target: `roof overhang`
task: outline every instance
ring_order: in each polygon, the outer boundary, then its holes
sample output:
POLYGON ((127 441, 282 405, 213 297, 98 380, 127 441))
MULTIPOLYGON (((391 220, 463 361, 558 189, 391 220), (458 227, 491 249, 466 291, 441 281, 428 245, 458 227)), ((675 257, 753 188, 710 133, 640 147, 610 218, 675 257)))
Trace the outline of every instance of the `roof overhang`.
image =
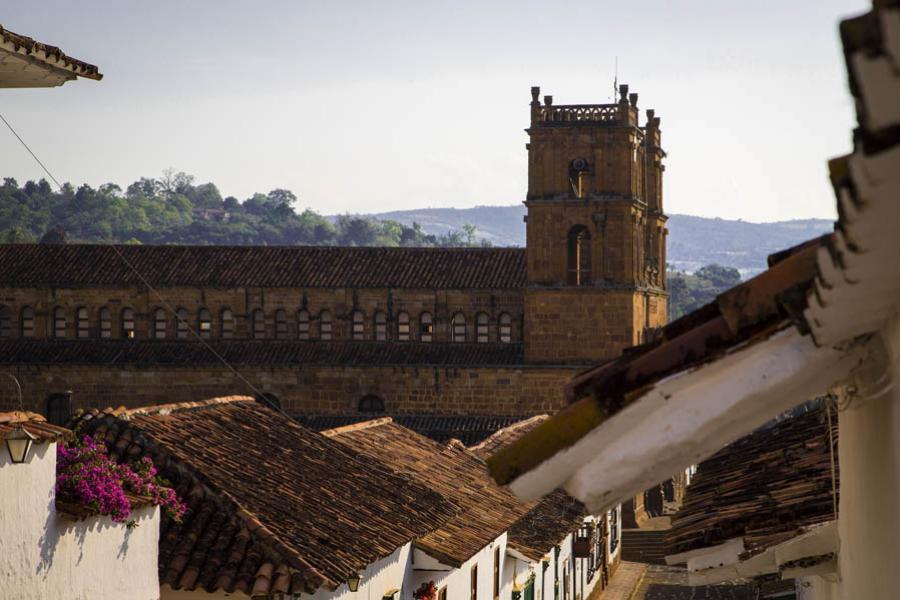
POLYGON ((823 524, 812 526, 793 538, 765 549, 748 557, 744 545, 743 538, 735 538, 718 545, 666 556, 666 563, 672 565, 686 563, 689 575, 689 584, 693 586, 709 585, 742 578, 746 579, 778 573, 785 579, 814 575, 827 576, 837 572, 837 554, 839 550, 839 535, 836 521, 830 521, 823 524))
POLYGON ((527 499, 538 497, 560 486, 595 512, 608 509, 624 498, 646 489, 687 465, 700 461, 769 420, 774 415, 824 391, 823 371, 836 378, 847 377, 865 356, 866 348, 863 344, 822 348, 792 327, 787 327, 763 342, 736 349, 717 361, 694 370, 672 376, 647 390, 625 408, 604 421, 574 445, 552 457, 513 481, 510 486, 516 494, 527 499))
POLYGON ((69 57, 58 48, 41 43, 27 37, 6 30, 0 26, 0 88, 30 88, 59 86, 78 77, 100 80, 102 76, 96 66, 69 57))

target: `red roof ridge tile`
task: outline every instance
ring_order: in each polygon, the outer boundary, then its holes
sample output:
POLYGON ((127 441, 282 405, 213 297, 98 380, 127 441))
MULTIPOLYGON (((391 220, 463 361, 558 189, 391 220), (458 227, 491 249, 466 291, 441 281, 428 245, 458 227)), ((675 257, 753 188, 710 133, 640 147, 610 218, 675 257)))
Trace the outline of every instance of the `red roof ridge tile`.
POLYGON ((112 414, 119 417, 124 420, 128 420, 135 417, 150 415, 164 415, 189 410, 206 408, 236 402, 255 402, 254 398, 249 396, 237 395, 230 395, 195 401, 164 404, 128 409, 123 412, 114 411, 106 414, 112 414))
POLYGON ((67 55, 58 47, 43 43, 24 35, 15 33, 0 25, 0 42, 12 44, 17 52, 19 48, 23 48, 26 54, 40 59, 38 53, 43 53, 43 61, 50 65, 51 58, 57 68, 67 69, 80 76, 100 81, 103 77, 97 66, 80 60, 67 55))
POLYGON ((39 414, 28 411, 11 411, 0 413, 0 439, 18 427, 21 427, 34 437, 34 443, 55 442, 62 440, 69 439, 73 436, 73 432, 69 429, 52 424, 46 421, 45 417, 39 414))
POLYGON ((383 417, 369 420, 338 427, 321 431, 320 433, 328 437, 335 437, 347 433, 371 428, 386 425, 394 422, 393 421, 392 417, 383 417))
POLYGON ((488 449, 494 449, 512 442, 519 437, 518 432, 526 433, 531 430, 534 426, 550 418, 549 414, 543 413, 522 420, 503 428, 497 430, 483 441, 467 448, 479 456, 488 449), (504 437, 508 439, 504 442, 504 437))

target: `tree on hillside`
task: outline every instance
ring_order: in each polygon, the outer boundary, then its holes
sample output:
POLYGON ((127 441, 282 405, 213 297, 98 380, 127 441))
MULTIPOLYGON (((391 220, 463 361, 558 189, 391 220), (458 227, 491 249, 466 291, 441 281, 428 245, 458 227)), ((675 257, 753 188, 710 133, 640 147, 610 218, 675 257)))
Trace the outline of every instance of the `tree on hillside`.
POLYGON ((740 283, 740 273, 734 268, 714 264, 705 266, 690 274, 670 269, 668 273, 668 287, 669 295, 668 313, 670 322, 699 308, 713 301, 718 295, 740 283))

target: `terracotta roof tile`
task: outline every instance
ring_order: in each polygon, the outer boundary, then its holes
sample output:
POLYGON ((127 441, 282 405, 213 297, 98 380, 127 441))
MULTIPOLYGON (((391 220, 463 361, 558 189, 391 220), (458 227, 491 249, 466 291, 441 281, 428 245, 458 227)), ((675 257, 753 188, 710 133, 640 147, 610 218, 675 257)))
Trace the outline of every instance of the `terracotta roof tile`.
POLYGON ((80 76, 96 80, 102 79, 103 75, 99 73, 98 67, 66 55, 60 48, 39 42, 29 37, 12 32, 0 26, 0 40, 6 44, 11 44, 17 51, 20 47, 25 50, 27 54, 38 58, 48 64, 52 61, 55 66, 69 70, 80 76))
MULTIPOLYGON (((667 532, 668 555, 720 544, 732 538, 743 537, 746 550, 752 554, 797 535, 807 526, 835 519, 832 493, 831 456, 829 449, 828 421, 825 409, 818 407, 806 413, 781 420, 731 444, 700 464, 699 469, 687 491, 683 505, 672 520, 672 529, 667 532)), ((833 415, 833 439, 837 443, 837 416, 833 415)))
MULTIPOLYGON (((394 422, 401 426, 439 442, 446 442, 452 439, 460 440, 464 445, 477 444, 498 430, 521 420, 520 416, 461 415, 395 414, 390 415, 394 422)), ((318 431, 336 428, 370 420, 373 415, 356 413, 349 415, 292 415, 301 423, 318 431)))
POLYGON ((106 442, 113 455, 124 461, 148 454, 186 502, 188 510, 180 526, 164 516, 160 533, 159 582, 177 589, 235 592, 251 594, 308 593, 321 586, 334 589, 351 574, 413 539, 427 534, 455 514, 455 508, 438 495, 337 443, 246 397, 230 397, 205 401, 126 410, 80 412, 74 425, 106 442))
POLYGON ((324 342, 316 341, 238 340, 209 340, 207 344, 215 350, 215 354, 205 345, 194 341, 164 340, 34 340, 20 338, 0 341, 0 364, 78 364, 156 366, 188 366, 221 364, 216 353, 235 365, 343 365, 366 366, 396 365, 401 366, 477 366, 481 367, 522 365, 525 361, 522 344, 496 343, 391 343, 371 341, 324 342))
POLYGON ((370 458, 387 464, 393 469, 408 476, 414 481, 427 482, 428 486, 452 502, 458 509, 459 513, 436 530, 417 539, 416 546, 444 564, 458 567, 500 535, 527 513, 529 507, 520 502, 507 490, 496 485, 488 475, 483 461, 458 443, 442 444, 402 427, 386 418, 322 432, 327 436, 370 458))
POLYGON ((128 265, 137 269, 150 284, 157 287, 195 286, 199 287, 328 288, 499 289, 520 289, 526 284, 525 251, 520 248, 424 248, 269 246, 136 246, 0 244, 0 287, 101 287, 142 286, 143 282, 128 265))
POLYGON ((34 437, 33 443, 57 442, 71 439, 73 432, 69 429, 48 423, 43 415, 27 411, 0 412, 0 442, 8 434, 20 426, 34 437))
MULTIPOLYGON (((530 503, 528 512, 515 522, 508 531, 508 545, 533 561, 538 561, 567 535, 581 527, 584 518, 588 513, 584 505, 561 489, 557 489, 546 495, 536 502, 530 503)), ((525 419, 499 430, 477 445, 469 449, 483 460, 507 445, 515 441, 549 418, 546 414, 525 419)))

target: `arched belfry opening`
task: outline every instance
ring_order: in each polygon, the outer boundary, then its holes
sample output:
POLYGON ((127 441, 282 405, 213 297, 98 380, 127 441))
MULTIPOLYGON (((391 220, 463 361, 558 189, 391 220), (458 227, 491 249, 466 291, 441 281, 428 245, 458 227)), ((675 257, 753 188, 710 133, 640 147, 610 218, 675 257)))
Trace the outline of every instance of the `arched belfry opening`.
POLYGON ((591 284, 591 234, 587 227, 579 224, 572 227, 569 231, 567 238, 567 283, 571 286, 586 286, 591 284))

